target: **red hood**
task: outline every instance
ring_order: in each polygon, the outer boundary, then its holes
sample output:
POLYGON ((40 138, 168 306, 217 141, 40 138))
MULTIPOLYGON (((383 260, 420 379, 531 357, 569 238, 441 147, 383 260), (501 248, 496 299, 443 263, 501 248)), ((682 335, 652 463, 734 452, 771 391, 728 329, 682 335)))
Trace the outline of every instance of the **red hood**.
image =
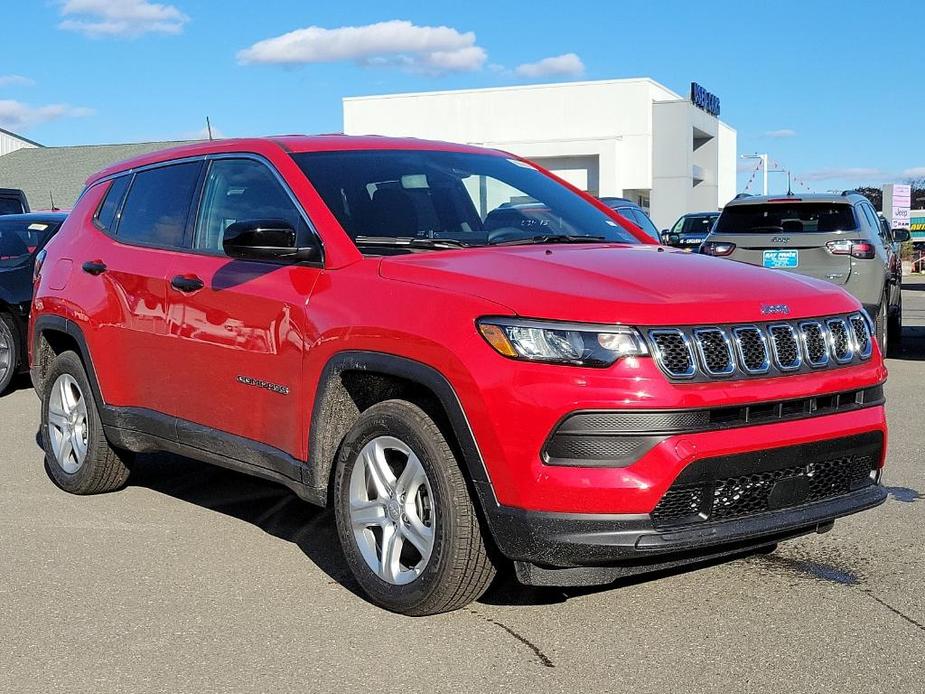
POLYGON ((764 321, 779 317, 762 314, 762 306, 782 304, 789 306, 789 318, 812 317, 858 310, 858 302, 832 284, 793 274, 770 270, 728 260, 664 249, 653 245, 592 245, 518 246, 430 252, 384 258, 379 269, 383 277, 476 296, 507 306, 514 313, 521 316, 585 322, 666 325, 764 321))

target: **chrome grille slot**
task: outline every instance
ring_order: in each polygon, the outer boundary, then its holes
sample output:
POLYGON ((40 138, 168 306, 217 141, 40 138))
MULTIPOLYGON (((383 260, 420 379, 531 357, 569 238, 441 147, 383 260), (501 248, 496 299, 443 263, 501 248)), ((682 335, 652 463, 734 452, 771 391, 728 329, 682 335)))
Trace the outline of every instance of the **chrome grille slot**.
POLYGON ((712 376, 729 376, 735 371, 735 365, 730 344, 723 329, 715 327, 699 328, 694 330, 695 343, 705 371, 712 376))
POLYGON ((655 347, 654 354, 660 366, 669 376, 679 379, 693 378, 695 371, 692 352, 688 339, 680 330, 675 329, 651 330, 649 335, 655 347))
POLYGON ((798 370, 802 365, 802 355, 796 333, 792 325, 786 324, 777 324, 769 327, 769 333, 771 337, 771 344, 776 366, 783 371, 789 371, 798 370))
POLYGON ((770 362, 767 342, 762 332, 755 326, 740 326, 733 329, 733 336, 736 349, 743 369, 750 374, 760 374, 767 373, 770 368, 770 362))
POLYGON ((800 324, 801 339, 803 344, 804 353, 808 363, 814 367, 823 367, 827 365, 829 361, 829 356, 825 331, 821 323, 817 321, 808 321, 800 324))
POLYGON ((849 321, 852 327, 854 339, 854 345, 857 353, 860 358, 865 359, 870 358, 872 351, 872 343, 871 336, 868 324, 865 318, 860 314, 855 314, 849 317, 849 321))
POLYGON ((826 321, 832 355, 836 362, 843 364, 851 361, 854 355, 854 351, 847 322, 842 318, 834 318, 826 321))

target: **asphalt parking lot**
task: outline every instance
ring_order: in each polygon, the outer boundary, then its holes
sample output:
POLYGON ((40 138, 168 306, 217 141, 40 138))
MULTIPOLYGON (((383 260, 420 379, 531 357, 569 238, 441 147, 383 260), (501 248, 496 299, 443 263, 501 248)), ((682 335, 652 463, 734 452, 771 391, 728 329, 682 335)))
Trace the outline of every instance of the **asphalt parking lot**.
POLYGON ((888 406, 891 437, 886 483, 891 497, 880 509, 838 522, 832 532, 793 541, 767 557, 755 556, 593 590, 538 590, 502 582, 468 609, 434 618, 410 619, 383 612, 358 597, 340 556, 330 515, 302 503, 283 488, 167 454, 142 458, 130 486, 117 494, 77 498, 57 490, 46 476, 36 438, 40 403, 26 384, 0 400, 0 687, 2 692, 430 691, 822 692, 922 692, 925 688, 925 471, 921 429, 925 402, 925 281, 915 279, 905 286, 906 338, 902 353, 889 361, 888 406))

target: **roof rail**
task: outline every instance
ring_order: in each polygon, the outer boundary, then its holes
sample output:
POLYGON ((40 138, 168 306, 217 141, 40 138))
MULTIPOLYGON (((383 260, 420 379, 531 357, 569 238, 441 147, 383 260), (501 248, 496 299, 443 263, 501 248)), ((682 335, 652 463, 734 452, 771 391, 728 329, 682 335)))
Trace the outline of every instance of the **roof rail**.
POLYGON ((863 195, 856 189, 852 189, 850 190, 843 190, 841 194, 841 195, 846 197, 849 195, 854 194, 863 195))

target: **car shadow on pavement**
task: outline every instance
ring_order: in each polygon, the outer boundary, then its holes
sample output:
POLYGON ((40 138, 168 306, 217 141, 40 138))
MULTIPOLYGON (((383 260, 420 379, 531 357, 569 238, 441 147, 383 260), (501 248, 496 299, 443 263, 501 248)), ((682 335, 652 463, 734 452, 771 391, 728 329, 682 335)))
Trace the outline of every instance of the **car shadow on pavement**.
POLYGON ((342 557, 331 510, 322 509, 302 500, 284 486, 247 475, 168 453, 138 454, 133 463, 129 486, 142 487, 255 525, 271 536, 293 543, 334 582, 359 595, 359 589, 342 557))
POLYGON ((28 373, 15 375, 6 391, 0 394, 0 398, 6 397, 15 392, 23 390, 32 389, 32 383, 28 373))

